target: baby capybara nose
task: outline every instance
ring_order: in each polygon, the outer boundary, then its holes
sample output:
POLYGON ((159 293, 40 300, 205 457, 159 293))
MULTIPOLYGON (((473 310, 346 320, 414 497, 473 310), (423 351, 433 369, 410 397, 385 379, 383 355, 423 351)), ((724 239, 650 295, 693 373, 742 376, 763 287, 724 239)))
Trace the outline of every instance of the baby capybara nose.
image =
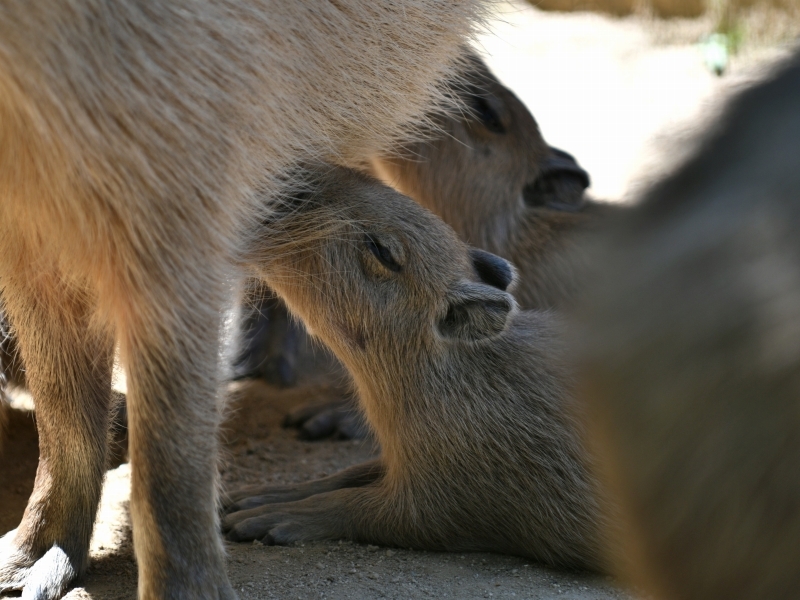
POLYGON ((500 257, 480 249, 474 248, 470 250, 470 256, 478 276, 482 282, 505 291, 512 282, 514 278, 514 271, 510 263, 504 259, 500 257))

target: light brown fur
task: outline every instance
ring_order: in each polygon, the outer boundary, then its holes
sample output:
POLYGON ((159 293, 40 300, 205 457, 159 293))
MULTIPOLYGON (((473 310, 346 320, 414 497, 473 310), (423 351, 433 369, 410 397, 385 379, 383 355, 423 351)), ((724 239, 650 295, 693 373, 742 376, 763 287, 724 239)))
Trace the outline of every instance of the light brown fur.
POLYGON ((686 164, 645 194, 642 203, 612 227, 591 250, 596 259, 595 281, 588 279, 575 354, 581 355, 587 422, 602 453, 606 479, 618 500, 626 523, 626 561, 617 565, 618 570, 661 600, 786 600, 800 597, 800 304, 800 102, 800 52, 766 82, 738 96, 686 164))
POLYGON ((15 330, 36 404, 42 455, 34 491, 20 527, 0 540, 0 591, 18 589, 35 598, 57 598, 84 569, 105 460, 111 368, 116 340, 127 372, 132 473, 132 514, 141 598, 234 597, 225 573, 214 507, 220 317, 247 229, 269 214, 279 184, 277 176, 299 159, 320 158, 357 165, 407 131, 433 103, 444 101, 437 82, 452 76, 454 62, 475 21, 478 1, 442 2, 422 0, 382 3, 363 0, 295 2, 223 0, 103 2, 99 0, 0 0, 0 283, 9 319, 15 330))
POLYGON ((458 95, 469 110, 460 118, 449 117, 436 119, 444 134, 408 146, 405 151, 373 160, 373 169, 379 178, 412 198, 442 218, 466 242, 510 260, 518 270, 519 280, 515 295, 523 308, 542 308, 556 306, 573 294, 578 284, 575 265, 565 259, 572 246, 574 229, 594 222, 594 214, 606 206, 583 198, 590 179, 570 156, 546 143, 533 116, 511 90, 502 85, 478 57, 470 55, 467 79, 458 89, 458 95))
POLYGON ((352 171, 324 168, 311 176, 312 185, 285 215, 266 225, 265 239, 253 250, 263 276, 285 299, 288 305, 348 368, 356 384, 364 412, 382 448, 381 458, 320 481, 286 488, 249 489, 237 495, 224 524, 233 540, 262 539, 275 543, 344 538, 365 542, 450 551, 495 551, 522 555, 555 565, 602 569, 599 528, 602 516, 575 424, 570 416, 569 376, 562 367, 559 322, 550 312, 518 311, 513 297, 505 291, 514 274, 508 262, 482 251, 471 250, 439 219, 404 196, 352 171))

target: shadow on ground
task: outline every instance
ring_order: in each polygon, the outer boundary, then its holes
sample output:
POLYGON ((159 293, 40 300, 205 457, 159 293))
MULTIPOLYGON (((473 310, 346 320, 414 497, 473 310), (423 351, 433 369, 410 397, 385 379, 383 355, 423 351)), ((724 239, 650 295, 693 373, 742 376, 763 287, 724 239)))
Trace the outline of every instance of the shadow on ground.
MULTIPOLYGON (((435 553, 336 542, 308 544, 284 548, 250 544, 228 544, 230 578, 241 598, 261 599, 276 598, 296 599, 321 598, 363 600, 375 598, 457 598, 467 600, 479 598, 546 598, 595 599, 628 598, 604 579, 543 568, 520 558, 485 554, 457 554, 435 553)), ((237 385, 233 390, 233 409, 224 429, 222 479, 226 487, 268 481, 279 483, 297 482, 321 476, 375 456, 376 450, 370 441, 333 441, 309 442, 296 439, 295 433, 279 426, 289 409, 308 398, 336 394, 335 388, 317 384, 283 391, 256 381, 237 385)), ((71 600, 136 600, 136 566, 133 555, 129 513, 130 466, 126 463, 107 473, 103 497, 92 543, 92 562, 88 573, 66 597, 71 600)), ((8 442, 0 467, 0 527, 5 531, 15 527, 21 516, 35 476, 38 443, 32 413, 14 409, 11 415, 8 442)))

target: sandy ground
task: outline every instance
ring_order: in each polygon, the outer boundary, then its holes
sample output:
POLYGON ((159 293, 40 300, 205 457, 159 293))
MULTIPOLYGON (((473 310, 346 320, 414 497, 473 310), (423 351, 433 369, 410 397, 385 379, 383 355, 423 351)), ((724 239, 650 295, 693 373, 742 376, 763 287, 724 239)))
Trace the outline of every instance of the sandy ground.
MULTIPOLYGON (((508 5, 481 43, 493 69, 531 108, 549 142, 575 154, 592 175, 594 196, 616 200, 628 198, 640 182, 679 160, 684 151, 664 140, 682 139, 712 118, 730 91, 766 73, 769 64, 787 52, 786 47, 759 47, 734 60, 729 75, 719 79, 706 69, 694 42, 712 26, 703 20, 656 24, 637 17, 619 20, 588 14, 544 14, 524 4, 508 5)), ((519 558, 482 554, 442 554, 339 543, 321 543, 287 548, 229 544, 230 576, 242 598, 507 598, 551 598, 592 599, 629 598, 609 579, 543 568, 519 558)), ((332 393, 319 379, 304 387, 284 392, 257 382, 233 388, 233 410, 224 431, 225 463, 220 476, 227 486, 267 481, 282 483, 319 477, 374 456, 376 450, 370 442, 303 442, 279 425, 286 412, 301 401, 332 393)), ((135 599, 136 579, 128 514, 129 466, 123 465, 109 472, 92 547, 93 566, 68 598, 135 599)), ((12 413, 8 441, 0 468, 0 532, 17 525, 32 486, 37 457, 35 428, 32 413, 18 408, 12 413)))

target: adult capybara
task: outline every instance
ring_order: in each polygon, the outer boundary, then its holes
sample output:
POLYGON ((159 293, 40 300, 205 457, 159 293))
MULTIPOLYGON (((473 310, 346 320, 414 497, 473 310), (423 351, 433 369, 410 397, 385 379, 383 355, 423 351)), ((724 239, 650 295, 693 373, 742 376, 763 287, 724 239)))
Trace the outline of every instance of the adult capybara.
POLYGON ((690 160, 645 195, 640 206, 620 220, 592 249, 596 260, 596 281, 588 287, 579 324, 583 373, 581 388, 586 398, 588 420, 625 520, 627 563, 618 565, 622 572, 661 599, 679 600, 788 599, 800 596, 800 270, 800 53, 766 81, 735 99, 690 160))
POLYGON ((387 545, 454 551, 493 551, 517 554, 555 565, 599 570, 603 565, 599 527, 604 518, 570 407, 573 403, 560 340, 560 323, 551 311, 520 311, 508 289, 514 279, 514 270, 505 259, 465 245, 445 223, 409 199, 374 180, 345 169, 323 167, 307 175, 307 184, 284 213, 265 225, 264 239, 254 245, 252 258, 267 281, 346 366, 353 377, 364 412, 382 447, 382 457, 319 481, 287 487, 249 489, 235 495, 223 524, 232 540, 265 539, 273 543, 342 538, 387 545))
POLYGON ((219 344, 222 315, 249 230, 269 214, 282 174, 297 161, 318 157, 345 164, 360 164, 407 134, 433 105, 453 103, 438 84, 453 78, 459 56, 481 10, 481 0, 375 2, 368 0, 281 2, 270 0, 134 0, 110 3, 99 0, 0 0, 0 293, 18 342, 37 413, 41 455, 35 488, 20 526, 0 540, 0 591, 22 589, 24 597, 57 598, 84 569, 103 476, 113 355, 116 343, 127 372, 132 480, 131 510, 141 598, 233 598, 225 572, 215 506, 215 473, 219 344))

